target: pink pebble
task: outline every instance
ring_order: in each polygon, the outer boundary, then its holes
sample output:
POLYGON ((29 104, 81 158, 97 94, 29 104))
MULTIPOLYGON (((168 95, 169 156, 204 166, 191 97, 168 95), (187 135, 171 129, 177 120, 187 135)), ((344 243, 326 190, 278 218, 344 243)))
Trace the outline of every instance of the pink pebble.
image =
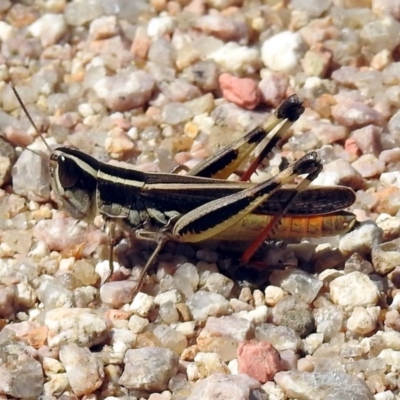
POLYGON ((219 78, 219 82, 224 98, 228 101, 232 102, 241 107, 251 110, 255 108, 258 104, 261 97, 257 82, 250 78, 239 78, 234 76, 227 73, 222 73, 219 78))
POLYGON ((239 372, 246 374, 262 383, 264 383, 273 379, 276 373, 282 370, 281 360, 279 352, 268 342, 258 342, 247 341, 239 343, 237 354, 239 372))

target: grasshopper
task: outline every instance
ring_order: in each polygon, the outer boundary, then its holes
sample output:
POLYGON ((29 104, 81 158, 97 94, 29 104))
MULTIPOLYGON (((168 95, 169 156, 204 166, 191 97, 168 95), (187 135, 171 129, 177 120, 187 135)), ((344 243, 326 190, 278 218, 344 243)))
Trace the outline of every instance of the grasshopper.
MULTIPOLYGON (((247 263, 266 238, 280 239, 328 236, 345 233, 355 225, 355 215, 341 211, 355 201, 355 193, 347 187, 307 187, 323 168, 316 152, 311 152, 285 168, 280 173, 264 182, 257 184, 249 182, 232 182, 225 179, 237 170, 259 143, 266 139, 267 142, 242 179, 246 180, 283 137, 288 128, 303 112, 302 102, 293 94, 266 121, 232 144, 222 149, 214 155, 183 175, 168 173, 145 172, 108 165, 76 149, 69 147, 60 147, 52 151, 50 158, 51 186, 59 206, 64 208, 72 217, 91 223, 97 215, 101 215, 109 229, 111 247, 113 243, 113 232, 116 225, 133 232, 137 238, 156 242, 156 247, 144 267, 138 281, 137 292, 140 287, 146 272, 168 240, 193 243, 210 239, 234 241, 239 240, 254 241, 241 258, 247 263), (295 187, 289 188, 282 187, 303 173, 308 176, 295 187)), ((34 127, 38 131, 14 87, 13 89, 21 105, 34 127)), ((110 270, 113 264, 111 248, 110 255, 110 270)))

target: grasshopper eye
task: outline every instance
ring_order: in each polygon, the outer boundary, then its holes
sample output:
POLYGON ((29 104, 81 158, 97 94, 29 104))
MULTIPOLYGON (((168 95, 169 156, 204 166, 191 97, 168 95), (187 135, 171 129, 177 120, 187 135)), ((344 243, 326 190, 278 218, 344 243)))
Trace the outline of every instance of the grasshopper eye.
POLYGON ((57 160, 58 168, 58 178, 60 183, 64 189, 70 188, 76 185, 80 177, 80 172, 79 168, 74 161, 64 156, 60 156, 57 160))

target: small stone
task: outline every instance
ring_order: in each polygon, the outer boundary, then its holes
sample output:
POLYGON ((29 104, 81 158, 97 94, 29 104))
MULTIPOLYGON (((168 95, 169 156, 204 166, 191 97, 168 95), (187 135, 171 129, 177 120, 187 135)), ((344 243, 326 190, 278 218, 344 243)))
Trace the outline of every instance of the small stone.
POLYGON ((374 125, 369 125, 365 127, 355 130, 351 134, 351 136, 356 142, 358 149, 360 149, 363 154, 372 154, 379 158, 382 151, 381 134, 382 136, 382 128, 374 125))
POLYGON ((340 239, 339 244, 339 250, 345 255, 354 254, 352 253, 358 252, 362 254, 369 254, 372 248, 380 243, 381 243, 383 234, 382 230, 374 224, 368 221, 366 221, 352 231, 346 234, 340 239))
POLYGON ((353 309, 354 307, 359 306, 364 307, 377 305, 379 298, 379 292, 373 281, 365 274, 356 271, 334 279, 329 285, 332 301, 339 306, 353 309))
POLYGON ((277 107, 284 100, 289 83, 286 75, 282 73, 277 73, 267 70, 265 72, 261 71, 262 80, 259 83, 259 88, 261 96, 262 101, 269 105, 273 107, 277 107))
POLYGON ((134 294, 137 288, 137 282, 125 280, 126 281, 122 281, 108 282, 102 285, 100 289, 100 297, 102 302, 114 308, 119 308, 125 304, 129 304, 133 299, 134 294))
POLYGON ((90 347, 96 344, 103 342, 108 333, 108 328, 107 324, 94 310, 88 309, 75 309, 60 308, 51 310, 46 313, 44 322, 48 329, 48 342, 49 346, 58 346, 69 343, 76 343, 82 346, 86 346, 90 347))
POLYGON ((385 168, 385 164, 372 154, 364 154, 360 158, 352 163, 352 165, 360 174, 364 178, 371 178, 379 175, 383 172, 385 168))
POLYGON ((306 272, 296 269, 289 269, 282 271, 276 270, 271 273, 270 282, 274 285, 280 287, 284 290, 298 297, 306 303, 310 304, 316 297, 322 286, 322 282, 306 272))
POLYGON ((193 114, 187 106, 183 104, 174 102, 169 102, 163 107, 162 112, 162 119, 164 123, 171 125, 176 125, 187 121, 192 118, 193 114))
POLYGON ((319 46, 309 50, 305 53, 303 58, 301 59, 301 63, 303 70, 308 76, 312 76, 324 78, 325 77, 330 66, 332 57, 332 53, 321 46, 319 46))
POLYGON ((166 325, 161 324, 157 325, 153 331, 154 335, 159 339, 163 347, 171 350, 180 355, 187 348, 188 344, 187 340, 184 334, 180 332, 173 329, 166 325))
POLYGON ((137 315, 133 315, 129 318, 128 325, 129 329, 134 333, 142 333, 148 325, 149 324, 149 320, 145 318, 143 318, 137 315))
POLYGON ((10 318, 13 314, 14 311, 13 306, 15 293, 13 288, 11 287, 0 287, 0 318, 4 318, 6 319, 10 318))
POLYGON ((154 303, 160 306, 164 303, 169 302, 173 304, 177 303, 182 302, 183 298, 181 293, 180 291, 176 289, 172 289, 162 293, 159 293, 154 299, 154 303))
POLYGON ((361 335, 366 335, 372 332, 376 329, 380 308, 378 307, 370 307, 366 308, 362 307, 355 307, 352 313, 347 321, 347 327, 348 329, 361 335))
POLYGON ((158 86, 162 93, 172 101, 177 103, 186 102, 190 100, 195 99, 201 96, 201 91, 197 87, 183 79, 178 78, 173 80, 170 82, 159 82, 158 86))
POLYGON ((281 317, 280 323, 282 326, 286 326, 291 328, 301 336, 299 337, 304 337, 310 333, 315 330, 315 323, 313 315, 310 310, 289 310, 281 317))
POLYGON ((205 378, 213 374, 220 373, 228 373, 229 371, 227 366, 221 359, 218 354, 210 352, 206 353, 200 352, 195 355, 194 361, 197 367, 199 375, 199 378, 205 378))
POLYGON ((47 162, 45 159, 30 151, 24 150, 13 167, 11 172, 13 183, 13 191, 17 194, 26 197, 30 200, 39 201, 41 202, 50 200, 50 177, 47 162))
POLYGON ((290 350, 297 351, 301 343, 301 340, 298 334, 291 328, 283 326, 277 326, 268 323, 264 323, 256 328, 255 335, 255 339, 259 341, 263 341, 271 343, 273 347, 279 351, 290 350))
POLYGON ((195 320, 204 320, 211 316, 218 316, 230 313, 230 305, 228 301, 221 295, 216 293, 211 293, 206 291, 200 290, 188 299, 186 303, 189 308, 192 315, 195 320))
POLYGON ((115 127, 108 132, 108 135, 105 141, 104 147, 106 151, 112 158, 121 159, 134 148, 134 145, 130 139, 121 128, 115 127))
POLYGON ((139 349, 130 349, 125 353, 124 362, 125 366, 122 374, 118 381, 120 385, 130 390, 143 390, 155 392, 160 392, 167 389, 168 381, 177 374, 179 359, 175 353, 168 349, 152 347, 146 347, 139 349))
POLYGON ((196 19, 195 26, 197 28, 207 35, 211 35, 226 42, 237 42, 241 44, 247 44, 249 35, 249 30, 246 22, 238 18, 234 18, 220 14, 210 14, 201 16, 196 19))
POLYGON ((67 25, 64 16, 61 14, 55 14, 47 13, 40 17, 35 22, 30 25, 28 29, 32 36, 39 38, 43 47, 47 47, 56 43, 66 33, 67 29, 67 25))
POLYGON ((238 349, 238 360, 239 372, 246 374, 262 383, 264 383, 273 379, 276 373, 282 370, 281 359, 278 352, 269 342, 240 342, 238 349))
POLYGON ((382 117, 380 113, 374 109, 362 103, 357 101, 341 101, 336 105, 332 107, 332 115, 335 120, 338 124, 346 126, 352 128, 360 128, 371 124, 379 126, 380 122, 381 124, 382 117))
POLYGON ((333 371, 299 372, 301 371, 287 371, 276 373, 274 380, 284 392, 286 396, 293 398, 324 399, 333 399, 350 400, 356 398, 361 398, 367 400, 375 399, 365 382, 359 378, 343 372, 333 371))
POLYGON ((147 33, 150 38, 157 38, 173 32, 175 28, 176 23, 175 18, 166 15, 164 16, 151 18, 148 22, 147 29, 147 33))
POLYGON ((174 303, 170 301, 169 301, 162 303, 159 307, 159 314, 163 321, 169 324, 179 321, 179 314, 177 308, 176 308, 174 303))
POLYGON ((104 378, 104 373, 102 364, 99 359, 86 348, 82 348, 75 344, 69 344, 61 347, 59 356, 67 374, 69 383, 74 393, 78 396, 88 395, 100 387, 104 378))
POLYGON ((262 45, 261 52, 262 60, 265 66, 275 71, 291 74, 299 70, 301 57, 303 56, 305 46, 301 35, 297 32, 283 31, 264 41, 262 45))
POLYGON ((222 73, 219 78, 219 82, 223 95, 226 100, 234 103, 241 107, 251 110, 255 108, 258 104, 260 100, 260 94, 257 83, 253 79, 247 78, 238 78, 232 75, 227 73, 222 73))
POLYGON ((184 277, 191 283, 193 290, 197 290, 197 289, 199 282, 199 274, 197 269, 193 264, 189 263, 186 263, 179 265, 174 275, 179 275, 184 277))
POLYGON ((279 287, 274 286, 272 285, 268 285, 265 289, 265 301, 266 305, 270 307, 274 307, 280 300, 287 296, 287 294, 284 290, 279 287))
POLYGON ((234 282, 230 279, 223 275, 219 273, 212 273, 207 279, 205 286, 208 290, 210 292, 219 294, 226 298, 228 298, 231 292, 234 285, 234 282))
POLYGON ((155 306, 154 297, 141 292, 138 292, 133 301, 129 306, 129 310, 133 312, 142 317, 146 317, 149 313, 154 307, 155 306))
POLYGON ((235 73, 239 73, 243 71, 254 71, 258 66, 260 62, 260 58, 258 50, 245 46, 241 46, 234 42, 229 42, 207 55, 207 59, 214 60, 216 64, 224 70, 235 73))
POLYGON ((186 79, 189 82, 195 85, 200 89, 205 92, 210 92, 218 88, 218 68, 216 64, 213 60, 207 60, 201 61, 189 66, 182 71, 182 77, 186 79))
POLYGON ((371 257, 372 255, 372 263, 374 268, 376 272, 380 274, 385 275, 393 271, 396 267, 400 265, 400 252, 399 254, 400 239, 394 239, 394 240, 384 243, 378 245, 373 247, 371 257))
POLYGON ((151 75, 141 70, 133 70, 127 69, 114 76, 105 76, 101 78, 93 85, 93 89, 99 98, 105 101, 108 107, 113 111, 127 111, 142 106, 147 103, 151 96, 155 85, 155 81, 151 75))
MULTIPOLYGON (((356 190, 364 186, 364 181, 361 175, 350 163, 346 161, 341 159, 337 159, 328 163, 324 166, 324 172, 334 177, 334 184, 347 186, 352 188, 356 190)), ((318 185, 318 176, 314 183, 318 185)))
POLYGON ((7 141, 4 138, 0 137, 0 187, 3 187, 4 184, 9 182, 11 175, 11 170, 14 163, 16 159, 16 153, 14 147, 7 141))
POLYGON ((101 16, 103 12, 102 8, 101 3, 97 2, 88 2, 90 3, 82 2, 74 2, 72 3, 67 3, 65 7, 65 17, 66 21, 69 25, 78 26, 84 25, 84 24, 101 16))
POLYGON ((13 398, 39 398, 43 391, 44 377, 41 363, 30 356, 22 353, 19 356, 10 358, 7 362, 0 365, 0 393, 7 395, 13 398))
POLYGON ((234 375, 215 373, 204 379, 199 380, 194 386, 190 394, 187 398, 187 400, 196 400, 235 399, 248 399, 256 396, 261 385, 258 381, 244 374, 234 375))
POLYGON ((103 16, 96 19, 91 22, 89 30, 89 33, 92 40, 102 40, 110 38, 110 37, 118 35, 119 31, 119 27, 117 23, 117 20, 115 16, 103 16))

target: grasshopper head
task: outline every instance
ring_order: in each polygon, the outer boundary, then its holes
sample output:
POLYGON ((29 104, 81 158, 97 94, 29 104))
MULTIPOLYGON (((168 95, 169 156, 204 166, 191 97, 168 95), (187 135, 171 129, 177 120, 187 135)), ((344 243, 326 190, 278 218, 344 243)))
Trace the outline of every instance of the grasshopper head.
POLYGON ((62 147, 55 150, 50 157, 50 166, 51 186, 55 196, 57 204, 64 209, 73 217, 80 220, 92 221, 96 214, 96 187, 97 169, 98 161, 74 148, 62 147))

